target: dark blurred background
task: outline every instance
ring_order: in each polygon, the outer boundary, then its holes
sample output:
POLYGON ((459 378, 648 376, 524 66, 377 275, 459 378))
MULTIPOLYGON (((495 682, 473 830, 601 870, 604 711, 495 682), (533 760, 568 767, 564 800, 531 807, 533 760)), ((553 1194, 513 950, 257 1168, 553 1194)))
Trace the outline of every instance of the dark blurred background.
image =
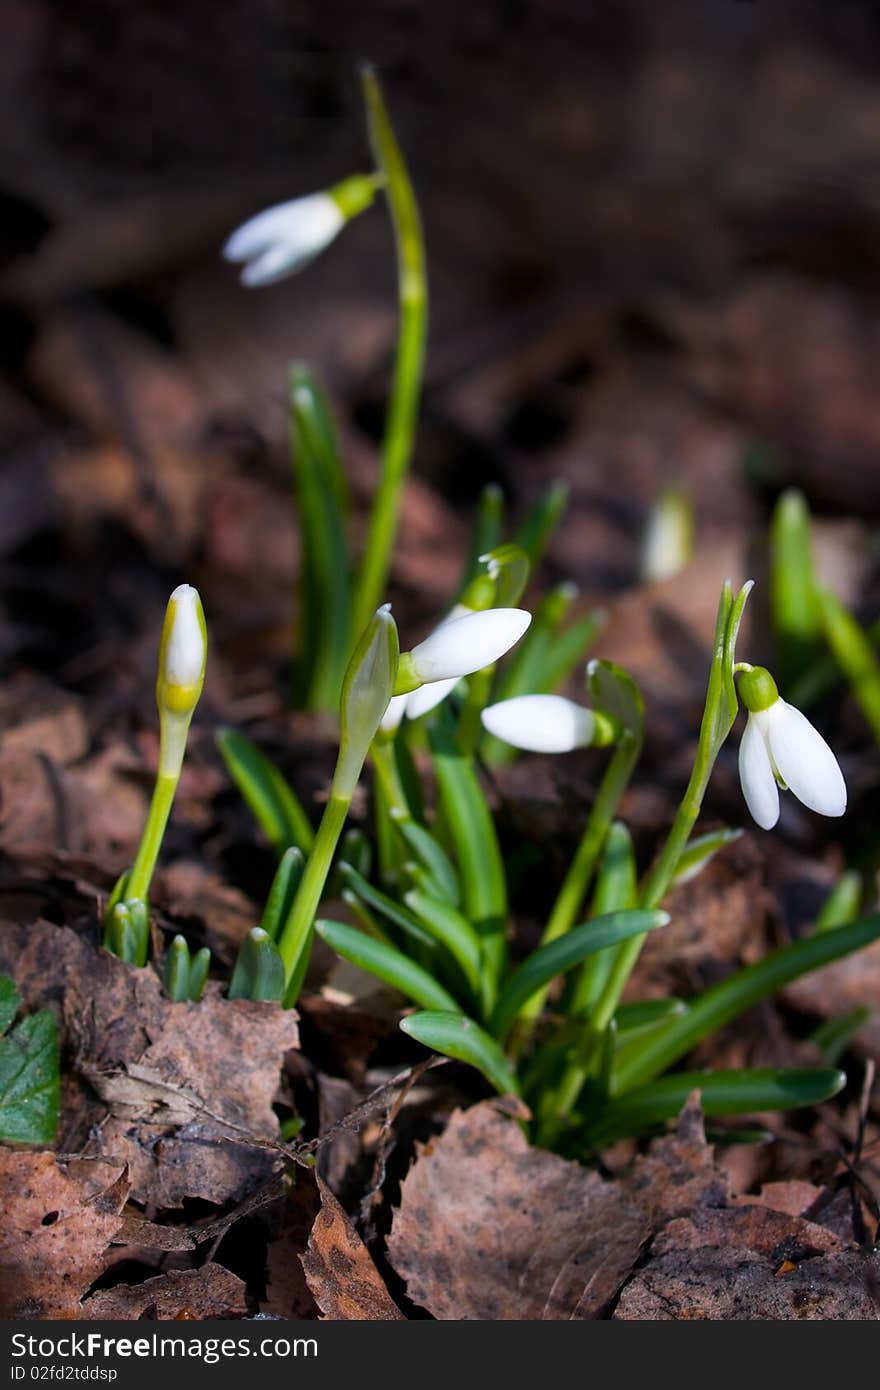
POLYGON ((424 416, 395 589, 424 618, 445 600, 458 569, 470 507, 485 480, 500 480, 519 509, 553 476, 571 480, 574 508, 550 556, 550 575, 573 577, 590 595, 618 593, 637 579, 640 529, 663 482, 684 478, 694 494, 700 547, 711 551, 759 526, 783 483, 799 482, 819 515, 854 516, 873 526, 880 510, 880 337, 876 312, 880 290, 880 8, 866 0, 798 4, 777 0, 680 0, 676 3, 491 0, 477 4, 189 0, 173 7, 155 0, 5 0, 0 76, 0 305, 4 383, 0 391, 0 444, 4 461, 0 523, 11 651, 56 667, 75 661, 92 618, 72 600, 77 580, 121 618, 142 581, 158 596, 181 571, 240 601, 228 628, 283 627, 296 561, 284 446, 284 380, 287 361, 307 357, 337 395, 357 496, 370 495, 394 330, 394 270, 384 208, 359 219, 308 271, 274 288, 245 292, 218 253, 226 233, 259 207, 326 185, 367 164, 356 62, 376 61, 422 204, 430 258, 432 319, 424 416))

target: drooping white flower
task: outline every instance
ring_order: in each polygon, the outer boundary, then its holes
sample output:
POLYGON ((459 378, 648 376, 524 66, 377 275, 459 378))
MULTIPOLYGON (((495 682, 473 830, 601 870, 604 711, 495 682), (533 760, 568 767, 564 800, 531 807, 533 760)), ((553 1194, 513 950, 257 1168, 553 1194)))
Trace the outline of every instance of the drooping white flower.
POLYGON ((826 816, 839 817, 845 813, 847 802, 846 785, 835 755, 820 734, 800 711, 780 698, 773 677, 763 668, 753 668, 741 676, 739 690, 749 714, 739 753, 740 780, 748 808, 758 825, 767 830, 772 829, 779 819, 779 787, 790 790, 808 808, 826 816))
POLYGON ((409 653, 409 668, 421 683, 460 679, 494 663, 522 637, 531 622, 531 614, 519 608, 495 608, 471 613, 445 621, 409 653))
POLYGON ((222 250, 226 260, 245 264, 241 274, 241 283, 249 287, 269 285, 302 268, 331 243, 348 220, 338 202, 330 192, 325 191, 300 197, 269 208, 249 219, 230 236, 222 250))
POLYGON ((408 695, 399 695, 392 697, 380 722, 379 728, 383 733, 393 734, 398 728, 406 711, 408 695))
POLYGON ((164 681, 171 686, 188 687, 196 685, 203 677, 206 658, 206 643, 203 613, 198 591, 190 584, 181 584, 173 592, 169 600, 163 644, 162 663, 164 681))
POLYGON ((597 722, 595 713, 562 696, 547 694, 531 694, 512 698, 484 708, 481 715, 483 726, 491 734, 518 749, 544 753, 560 753, 591 745, 595 740, 597 722))

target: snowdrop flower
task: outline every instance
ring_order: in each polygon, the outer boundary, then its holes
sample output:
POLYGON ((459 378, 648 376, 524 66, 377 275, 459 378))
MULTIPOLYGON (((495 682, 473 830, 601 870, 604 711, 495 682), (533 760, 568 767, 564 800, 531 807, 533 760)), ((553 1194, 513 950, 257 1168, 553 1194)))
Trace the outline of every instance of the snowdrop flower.
POLYGON ((690 496, 681 486, 673 485, 663 491, 652 509, 643 538, 641 566, 642 578, 647 582, 665 580, 679 573, 689 563, 693 550, 693 533, 694 529, 693 506, 690 496))
POLYGON ((371 204, 378 184, 376 177, 356 175, 330 189, 300 197, 271 207, 249 219, 230 236, 223 249, 224 258, 232 262, 245 263, 240 278, 243 285, 253 287, 269 285, 301 269, 331 243, 349 220, 371 204))
POLYGON ((842 816, 847 804, 846 786, 836 758, 824 739, 800 711, 780 698, 774 679, 765 668, 740 666, 739 692, 749 714, 739 753, 739 767, 742 789, 749 810, 757 824, 768 831, 777 823, 779 816, 778 787, 790 789, 806 807, 827 816, 842 816))
POLYGON ((160 775, 172 779, 178 778, 182 763, 189 725, 203 688, 207 654, 207 635, 203 608, 197 590, 188 584, 182 584, 173 591, 167 605, 160 646, 156 695, 160 718, 160 775))
POLYGON ((177 713, 191 712, 198 700, 204 679, 207 651, 206 629, 204 615, 198 591, 188 584, 181 584, 173 592, 168 602, 160 648, 159 675, 157 687, 157 696, 160 708, 166 707, 177 713))
POLYGON ((397 693, 409 693, 428 683, 441 682, 456 683, 460 678, 474 673, 495 662, 521 638, 531 622, 531 614, 524 610, 515 608, 494 608, 449 618, 438 626, 426 639, 400 658, 397 693))
POLYGON ((531 694, 512 698, 484 708, 481 715, 483 725, 490 734, 519 749, 544 753, 564 753, 582 747, 605 744, 613 740, 615 729, 605 716, 558 695, 546 694, 531 694))

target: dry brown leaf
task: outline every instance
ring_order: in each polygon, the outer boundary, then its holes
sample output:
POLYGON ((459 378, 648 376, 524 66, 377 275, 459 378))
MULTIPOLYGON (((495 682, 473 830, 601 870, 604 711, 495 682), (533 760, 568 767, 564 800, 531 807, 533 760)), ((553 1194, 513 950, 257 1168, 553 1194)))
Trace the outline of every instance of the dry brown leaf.
POLYGON ((307 1251, 300 1257, 309 1287, 325 1317, 334 1320, 402 1320, 403 1316, 392 1299, 367 1249, 344 1210, 328 1186, 318 1177, 321 1206, 309 1239, 307 1251))
POLYGON ((579 1165, 529 1146, 517 1124, 501 1114, 495 1102, 484 1102, 465 1112, 455 1111, 444 1134, 423 1148, 405 1180, 388 1245, 391 1262, 407 1283, 409 1297, 440 1319, 586 1319, 599 1317, 633 1266, 650 1229, 643 1210, 619 1184, 610 1183, 579 1165))
POLYGON ((125 1169, 111 1173, 105 1165, 64 1165, 50 1152, 20 1152, 0 1148, 0 1209, 5 1213, 0 1233, 0 1316, 7 1318, 76 1318, 81 1297, 104 1269, 103 1255, 120 1227, 120 1214, 130 1187, 125 1169))
POLYGON ((308 1284, 300 1257, 305 1251, 309 1237, 320 1208, 320 1201, 314 1169, 299 1167, 294 1170, 292 1187, 287 1193, 283 1211, 280 1236, 269 1244, 267 1253, 266 1296, 261 1302, 261 1311, 267 1315, 290 1319, 317 1319, 319 1310, 308 1284))
MULTIPOLYGON (((62 1044, 74 1053, 74 1072, 86 1082, 85 1091, 99 1096, 108 1110, 87 1107, 79 1123, 101 1121, 89 1139, 90 1152, 130 1165, 133 1199, 163 1207, 178 1206, 187 1198, 198 1197, 217 1204, 239 1200, 279 1168, 278 1123, 272 1106, 285 1053, 298 1045, 296 1014, 271 1004, 226 999, 211 982, 199 1004, 171 1004, 152 969, 132 969, 72 931, 40 920, 30 925, 8 923, 0 927, 0 969, 14 976, 28 1008, 54 1003, 61 1013, 62 1044)), ((83 1133, 63 1138, 71 1148, 89 1136, 83 1133)))
POLYGON ((649 934, 630 983, 626 998, 664 997, 676 993, 691 982, 695 969, 707 976, 722 969, 729 970, 732 962, 751 963, 766 946, 764 927, 771 901, 763 883, 763 860, 751 838, 747 837, 728 847, 708 864, 696 879, 674 889, 663 902, 672 919, 664 931, 649 934))
POLYGON ((615 1317, 622 1318, 714 1319, 763 1318, 859 1319, 880 1317, 880 1264, 823 1226, 754 1203, 721 1210, 702 1208, 669 1223, 653 1242, 648 1261, 623 1292, 615 1317))
POLYGON ((694 1092, 679 1117, 676 1133, 654 1140, 647 1154, 638 1156, 627 1184, 629 1191, 650 1213, 655 1225, 679 1215, 686 1215, 698 1206, 725 1206, 729 1198, 728 1178, 716 1163, 712 1147, 707 1144, 698 1093, 694 1092))
POLYGON ((82 1304, 82 1318, 92 1320, 194 1320, 243 1318, 248 1312, 246 1286, 239 1278, 218 1264, 209 1263, 197 1269, 166 1272, 137 1286, 119 1285, 95 1293, 82 1304))

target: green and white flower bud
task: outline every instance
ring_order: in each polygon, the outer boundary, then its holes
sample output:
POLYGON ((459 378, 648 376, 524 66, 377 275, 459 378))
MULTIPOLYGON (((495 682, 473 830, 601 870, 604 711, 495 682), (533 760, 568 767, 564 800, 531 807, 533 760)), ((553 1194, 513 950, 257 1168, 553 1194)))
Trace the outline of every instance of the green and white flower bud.
POLYGON ((499 608, 472 613, 445 621, 426 639, 401 657, 397 693, 406 693, 425 683, 459 679, 480 670, 498 660, 521 638, 531 622, 531 614, 518 608, 499 608))
POLYGON ((519 749, 542 753, 561 753, 588 746, 603 746, 613 741, 617 731, 611 720, 600 713, 583 707, 565 697, 549 694, 532 694, 512 698, 487 707, 481 713, 482 724, 490 734, 519 749))
POLYGON ((269 285, 303 268, 332 242, 346 224, 372 203, 379 183, 377 176, 355 175, 326 190, 303 196, 271 207, 249 219, 230 236, 222 251, 227 260, 244 264, 240 282, 248 288, 269 285))
POLYGON ((203 688, 207 656, 207 633, 203 609, 197 589, 183 583, 173 591, 168 603, 161 637, 156 695, 161 724, 160 776, 177 777, 181 767, 189 724, 203 688))
POLYGON ((347 669, 343 683, 340 710, 341 719, 340 750, 331 790, 332 797, 348 800, 352 797, 371 743, 386 713, 393 694, 399 655, 398 636, 390 605, 386 604, 377 611, 357 646, 347 669))

